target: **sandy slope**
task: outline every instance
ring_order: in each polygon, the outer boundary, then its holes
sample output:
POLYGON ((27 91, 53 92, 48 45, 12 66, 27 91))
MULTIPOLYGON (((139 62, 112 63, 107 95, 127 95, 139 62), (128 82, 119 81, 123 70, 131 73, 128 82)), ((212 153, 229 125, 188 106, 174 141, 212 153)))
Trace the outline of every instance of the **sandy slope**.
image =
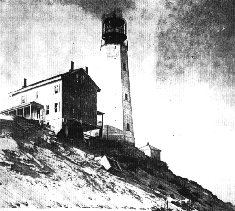
MULTIPOLYGON (((126 208, 139 208, 148 209, 154 207, 164 207, 165 201, 130 184, 102 169, 98 161, 95 161, 93 156, 88 155, 82 151, 74 147, 66 151, 62 146, 59 146, 58 151, 55 153, 48 149, 38 147, 36 152, 33 153, 34 157, 29 153, 22 151, 17 148, 17 143, 12 139, 1 138, 1 147, 0 184, 0 207, 4 208, 11 207, 35 207, 39 208, 58 207, 73 207, 126 208), (24 166, 30 167, 26 171, 18 172, 14 171, 15 167, 9 161, 13 163, 20 163, 24 166), (7 142, 9 147, 6 155, 2 150, 6 150, 7 142), (45 164, 49 170, 45 171, 42 170, 45 164), (16 156, 9 159, 9 154, 16 156)), ((24 144, 29 148, 33 148, 33 144, 24 144)))
POLYGON ((19 117, 12 119, 8 119, 0 118, 0 208, 23 208, 72 208, 135 209, 159 211, 164 211, 168 205, 169 210, 199 210, 234 211, 233 206, 220 200, 208 190, 205 189, 198 184, 190 180, 176 175, 168 168, 166 163, 162 162, 154 162, 148 158, 141 158, 137 148, 121 143, 116 143, 106 140, 96 140, 87 144, 83 141, 73 140, 65 140, 63 137, 57 138, 53 132, 48 129, 37 124, 19 117), (100 164, 100 155, 104 153, 108 156, 111 156, 118 160, 123 171, 106 171, 100 164))

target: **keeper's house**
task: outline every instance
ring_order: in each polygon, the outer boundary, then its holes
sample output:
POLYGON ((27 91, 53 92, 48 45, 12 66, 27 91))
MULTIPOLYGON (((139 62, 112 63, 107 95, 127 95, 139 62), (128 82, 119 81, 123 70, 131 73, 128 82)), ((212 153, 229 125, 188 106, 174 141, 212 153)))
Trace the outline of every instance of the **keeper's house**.
POLYGON ((29 85, 27 85, 27 80, 24 78, 24 86, 19 90, 9 93, 10 102, 13 107, 0 112, 4 114, 12 114, 17 116, 21 116, 27 119, 32 119, 37 120, 51 126, 51 129, 57 133, 61 130, 63 126, 70 125, 69 122, 82 122, 82 125, 85 131, 97 129, 101 127, 97 123, 97 92, 100 92, 100 89, 88 74, 88 68, 74 69, 74 64, 72 61, 70 71, 29 85))

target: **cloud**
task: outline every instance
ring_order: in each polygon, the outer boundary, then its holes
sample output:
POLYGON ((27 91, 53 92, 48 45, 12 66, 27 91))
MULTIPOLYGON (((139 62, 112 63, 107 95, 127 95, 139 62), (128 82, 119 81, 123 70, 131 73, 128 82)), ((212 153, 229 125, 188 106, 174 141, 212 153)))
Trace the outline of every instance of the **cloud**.
POLYGON ((135 7, 135 1, 133 0, 53 0, 49 0, 45 1, 49 4, 52 4, 59 3, 63 5, 76 5, 82 8, 87 12, 93 14, 95 17, 100 18, 101 18, 104 13, 109 13, 118 8, 125 12, 131 9, 134 9, 135 7))

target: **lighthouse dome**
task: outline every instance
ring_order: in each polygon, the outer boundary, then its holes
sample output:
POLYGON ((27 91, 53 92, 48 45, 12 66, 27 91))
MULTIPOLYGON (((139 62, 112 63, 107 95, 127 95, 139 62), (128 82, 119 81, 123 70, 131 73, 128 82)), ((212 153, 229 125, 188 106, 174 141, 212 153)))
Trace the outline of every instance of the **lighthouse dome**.
POLYGON ((127 39, 126 32, 126 22, 124 18, 120 17, 118 17, 114 14, 113 16, 109 17, 103 19, 102 26, 102 38, 105 42, 105 44, 121 44, 127 39))

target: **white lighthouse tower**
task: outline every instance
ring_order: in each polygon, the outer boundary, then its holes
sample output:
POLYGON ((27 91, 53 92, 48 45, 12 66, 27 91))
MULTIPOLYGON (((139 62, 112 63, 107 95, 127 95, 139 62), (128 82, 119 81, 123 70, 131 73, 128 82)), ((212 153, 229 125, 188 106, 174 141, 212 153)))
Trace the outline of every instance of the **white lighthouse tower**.
POLYGON ((102 41, 101 50, 103 59, 102 62, 102 84, 100 84, 101 90, 98 97, 98 109, 105 113, 104 118, 104 125, 103 136, 111 140, 113 139, 126 141, 132 144, 135 144, 133 124, 131 98, 128 61, 128 47, 126 31, 126 22, 121 13, 116 11, 112 13, 103 16, 102 21, 102 41))

